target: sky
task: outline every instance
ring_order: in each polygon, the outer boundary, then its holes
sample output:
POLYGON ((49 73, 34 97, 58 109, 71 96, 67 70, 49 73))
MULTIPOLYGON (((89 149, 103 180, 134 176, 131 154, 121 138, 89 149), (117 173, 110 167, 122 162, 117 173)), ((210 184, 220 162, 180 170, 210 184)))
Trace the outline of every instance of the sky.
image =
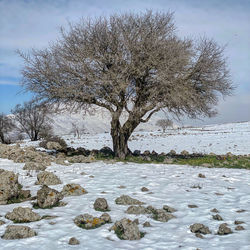
POLYGON ((191 121, 186 119, 186 122, 194 124, 203 124, 250 121, 250 81, 249 77, 250 71, 250 0, 212 0, 208 1, 192 0, 107 0, 0 0, 0 112, 9 113, 16 104, 21 103, 30 99, 32 94, 23 92, 19 84, 21 77, 20 71, 23 65, 23 61, 19 57, 16 52, 17 49, 25 52, 33 48, 46 48, 50 42, 55 40, 58 36, 60 26, 66 26, 68 22, 76 22, 82 17, 90 17, 107 16, 114 13, 122 13, 127 11, 140 12, 150 9, 157 11, 173 11, 177 30, 179 37, 191 37, 195 39, 204 35, 215 40, 221 45, 226 45, 225 55, 227 59, 233 82, 237 88, 232 96, 220 101, 218 107, 218 115, 214 118, 191 121))

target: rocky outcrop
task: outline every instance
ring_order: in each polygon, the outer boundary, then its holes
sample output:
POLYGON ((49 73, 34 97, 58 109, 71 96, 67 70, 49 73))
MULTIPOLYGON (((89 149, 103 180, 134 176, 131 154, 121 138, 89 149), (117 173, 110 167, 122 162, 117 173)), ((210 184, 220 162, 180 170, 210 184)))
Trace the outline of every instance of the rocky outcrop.
POLYGON ((23 168, 23 170, 32 170, 39 171, 43 171, 47 168, 46 167, 43 163, 31 162, 26 162, 23 168))
POLYGON ((137 224, 130 220, 125 218, 121 219, 123 220, 118 221, 117 220, 113 226, 112 226, 110 230, 114 230, 115 233, 119 239, 126 240, 138 240, 141 238, 141 234, 140 232, 137 224))
POLYGON ((176 218, 175 216, 170 213, 168 213, 163 209, 158 209, 154 210, 152 218, 155 220, 163 222, 167 222, 171 219, 176 218))
POLYGON ((131 214, 151 214, 152 212, 151 210, 143 206, 135 206, 133 205, 129 207, 128 208, 126 211, 126 213, 131 214))
POLYGON ((116 204, 121 205, 142 205, 145 203, 143 202, 142 202, 136 199, 134 199, 127 195, 123 195, 119 197, 115 200, 115 202, 116 204))
POLYGON ((14 208, 12 212, 8 212, 4 217, 10 220, 11 220, 16 223, 23 223, 32 222, 36 221, 41 220, 41 216, 38 214, 32 211, 32 209, 27 207, 16 207, 18 208, 14 208))
POLYGON ((68 184, 64 186, 62 191, 60 192, 65 196, 78 196, 89 193, 82 187, 78 184, 71 183, 73 184, 68 184))
POLYGON ((60 204, 60 199, 61 201, 64 197, 61 193, 54 189, 49 188, 48 186, 44 185, 37 193, 37 204, 34 205, 37 206, 41 208, 50 208, 61 205, 60 204))
POLYGON ((211 232, 208 227, 204 225, 199 223, 196 223, 190 226, 190 230, 192 233, 201 234, 211 234, 211 232))
POLYGON ((178 210, 174 208, 167 205, 164 205, 163 208, 166 212, 171 213, 173 213, 177 211, 178 210))
POLYGON ((110 211, 107 201, 105 198, 97 198, 94 203, 94 209, 97 211, 101 211, 103 212, 110 211))
POLYGON ((35 231, 29 227, 28 226, 12 225, 8 225, 5 232, 1 237, 3 239, 7 240, 20 239, 32 237, 37 235, 35 231))
POLYGON ((60 179, 54 174, 50 172, 46 171, 44 171, 40 173, 37 176, 37 180, 35 184, 36 185, 55 185, 60 184, 62 183, 60 179))

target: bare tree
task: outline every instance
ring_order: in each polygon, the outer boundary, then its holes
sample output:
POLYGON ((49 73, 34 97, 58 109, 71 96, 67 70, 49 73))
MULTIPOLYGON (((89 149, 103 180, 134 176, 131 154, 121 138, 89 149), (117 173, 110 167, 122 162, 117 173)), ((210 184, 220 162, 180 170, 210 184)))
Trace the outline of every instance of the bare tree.
POLYGON ((133 14, 129 13, 96 19, 81 20, 78 24, 70 24, 67 30, 62 28, 60 38, 46 49, 40 50, 33 50, 26 54, 19 52, 25 63, 22 73, 23 77, 22 85, 28 90, 35 92, 38 97, 49 102, 60 102, 70 106, 74 104, 81 108, 87 105, 96 105, 107 109, 111 114, 111 133, 115 156, 123 158, 129 153, 128 140, 135 128, 142 122, 147 122, 153 114, 163 109, 179 117, 184 114, 192 118, 200 116, 211 116, 215 114, 214 106, 218 103, 219 94, 225 96, 231 93, 232 87, 226 62, 223 56, 223 48, 212 40, 203 38, 198 41, 191 39, 177 37, 172 13, 162 13, 147 11, 141 14, 133 14), (129 114, 124 124, 120 123, 120 115, 125 111, 129 114))
POLYGON ((71 125, 72 126, 71 133, 73 133, 75 138, 76 136, 79 140, 80 139, 85 130, 85 126, 82 124, 78 124, 74 122, 72 122, 71 125))
POLYGON ((157 119, 156 126, 157 126, 161 127, 163 131, 164 134, 166 130, 166 128, 171 127, 173 127, 173 122, 169 119, 159 119, 158 121, 157 119))
POLYGON ((36 141, 36 140, 40 139, 40 135, 46 131, 46 130, 50 130, 50 124, 51 120, 48 116, 49 111, 45 104, 39 104, 34 100, 29 101, 31 102, 26 102, 22 105, 18 104, 12 111, 12 112, 15 116, 15 120, 17 121, 19 126, 18 127, 20 131, 26 133, 32 141, 36 141))
POLYGON ((12 119, 2 113, 0 115, 0 142, 4 144, 10 143, 10 141, 7 137, 7 134, 12 131, 15 127, 15 125, 12 120, 12 119))

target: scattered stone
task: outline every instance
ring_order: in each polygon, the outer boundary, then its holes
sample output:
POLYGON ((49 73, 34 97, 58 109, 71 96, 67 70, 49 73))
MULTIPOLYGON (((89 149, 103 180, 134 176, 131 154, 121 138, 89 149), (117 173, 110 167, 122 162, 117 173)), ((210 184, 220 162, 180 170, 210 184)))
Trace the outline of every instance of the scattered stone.
POLYGON ((235 220, 234 224, 237 225, 245 223, 246 222, 242 221, 235 220))
POLYGON ((142 187, 141 190, 142 192, 146 192, 150 190, 149 189, 145 187, 142 187))
POLYGON ((216 192, 215 195, 219 196, 223 196, 224 194, 216 192))
POLYGON ((191 208, 198 208, 198 206, 197 205, 189 204, 188 207, 191 208))
POLYGON ((0 220, 0 226, 4 224, 6 223, 2 220, 0 220))
POLYGON ((247 211, 245 209, 241 209, 236 211, 238 213, 242 213, 247 211))
POLYGON ((225 235, 233 233, 231 229, 228 227, 227 228, 227 223, 224 223, 220 225, 217 233, 219 235, 225 235))
POLYGON ((85 229, 94 229, 99 227, 105 224, 106 223, 103 218, 94 217, 91 215, 86 213, 86 214, 81 215, 77 216, 74 220, 74 222, 77 226, 82 228, 85 229))
POLYGON ((178 211, 176 209, 171 207, 167 205, 164 205, 163 208, 166 212, 171 213, 178 211))
POLYGON ((235 227, 235 230, 239 231, 244 230, 246 229, 243 227, 244 226, 239 225, 235 227))
POLYGON ((92 175, 90 175, 89 178, 94 178, 94 176, 92 175))
POLYGON ((91 163, 97 160, 95 158, 93 155, 90 155, 87 157, 83 155, 77 155, 67 158, 70 163, 91 163))
POLYGON ((211 232, 208 227, 204 225, 199 223, 196 223, 190 226, 190 230, 192 233, 207 234, 211 234, 211 232))
POLYGON ((50 208, 61 205, 60 204, 60 199, 61 201, 64 197, 61 193, 54 189, 52 189, 45 185, 43 185, 43 186, 37 193, 37 203, 36 205, 41 208, 50 208))
POLYGON ((141 238, 141 234, 137 225, 129 219, 123 218, 122 220, 118 221, 117 220, 113 226, 112 226, 111 230, 114 230, 115 233, 119 239, 126 240, 138 240, 141 238))
POLYGON ((57 218, 59 216, 45 215, 41 217, 43 218, 41 219, 49 220, 57 218))
POLYGON ((133 223, 136 223, 134 224, 139 225, 139 219, 138 218, 134 220, 133 223))
POLYGON ((46 167, 44 164, 35 162, 26 162, 23 168, 23 170, 30 170, 41 171, 45 171, 46 167))
POLYGON ((53 221, 52 221, 48 223, 51 225, 55 225, 57 223, 53 221))
POLYGON ((106 211, 110 211, 107 201, 105 198, 97 198, 94 203, 94 208, 96 211, 100 211, 104 212, 106 211))
POLYGON ((152 212, 151 210, 143 206, 135 206, 133 205, 129 207, 128 208, 126 211, 126 213, 131 214, 151 214, 152 212))
POLYGON ((214 215, 212 215, 212 218, 215 220, 222 221, 223 220, 221 216, 218 214, 214 215))
POLYGON ((151 226, 150 222, 147 221, 143 223, 143 227, 151 227, 151 226))
POLYGON ((118 188, 123 189, 127 188, 126 187, 126 186, 121 185, 119 186, 118 187, 118 188))
POLYGON ((152 219, 153 218, 155 220, 163 222, 167 222, 171 219, 176 218, 175 216, 170 213, 168 213, 163 209, 155 209, 153 213, 152 219))
POLYGON ((145 203, 143 202, 142 202, 136 199, 134 199, 127 195, 123 195, 121 196, 117 198, 116 197, 115 203, 119 205, 141 205, 145 203))
POLYGON ((211 212, 215 213, 219 213, 219 209, 218 211, 215 207, 214 209, 210 210, 211 212))
POLYGON ((80 241, 74 237, 71 237, 69 240, 68 244, 71 245, 79 245, 80 243, 80 241))
POLYGON ((6 218, 13 221, 15 223, 24 223, 37 221, 41 220, 41 216, 38 214, 32 211, 32 209, 27 207, 16 207, 18 208, 14 208, 12 212, 8 212, 5 216, 5 218, 6 218))
POLYGON ((200 173, 198 175, 199 178, 206 178, 206 176, 200 173))
POLYGON ((195 236, 202 239, 204 238, 202 234, 200 233, 195 233, 195 236))
POLYGON ((55 185, 60 184, 62 183, 60 179, 54 174, 52 172, 44 171, 40 173, 37 176, 37 182, 36 180, 35 185, 55 185))
POLYGON ((73 184, 68 184, 64 186, 62 191, 60 192, 65 196, 77 196, 89 193, 85 190, 85 189, 78 184, 71 183, 73 184))
POLYGON ((87 175, 87 173, 83 172, 79 173, 82 175, 87 175))
POLYGON ((111 223, 112 221, 110 215, 107 213, 103 213, 100 217, 100 219, 104 220, 106 224, 107 223, 111 223))
POLYGON ((23 198, 21 199, 26 199, 30 197, 31 197, 31 195, 30 190, 20 190, 19 193, 19 197, 23 198))
POLYGON ((183 156, 185 156, 189 155, 189 152, 185 150, 183 150, 180 154, 183 156))
POLYGON ((37 235, 35 231, 29 227, 28 226, 14 225, 8 225, 6 229, 4 235, 1 236, 1 238, 6 240, 19 239, 27 238, 32 237, 37 235))

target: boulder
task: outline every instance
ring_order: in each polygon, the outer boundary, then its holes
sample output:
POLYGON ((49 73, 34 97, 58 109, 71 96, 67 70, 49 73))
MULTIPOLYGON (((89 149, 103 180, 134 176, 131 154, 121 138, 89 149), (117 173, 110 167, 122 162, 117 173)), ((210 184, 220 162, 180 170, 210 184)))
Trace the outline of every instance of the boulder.
POLYGON ((185 150, 183 150, 180 154, 183 156, 185 156, 189 155, 189 152, 185 150))
POLYGON ((80 243, 80 241, 74 237, 71 237, 69 240, 68 244, 71 245, 79 245, 80 243))
POLYGON ((111 223, 112 221, 110 215, 107 213, 103 213, 100 217, 100 219, 104 220, 106 224, 107 223, 111 223))
POLYGON ((149 189, 145 187, 142 187, 141 190, 142 192, 146 192, 150 190, 149 189))
POLYGON ((13 221, 13 222, 18 223, 34 222, 35 221, 41 220, 41 216, 38 214, 32 211, 32 209, 27 207, 16 207, 18 208, 14 208, 12 212, 8 212, 5 216, 5 218, 6 218, 13 221))
POLYGON ((151 210, 143 206, 135 206, 133 205, 129 207, 128 208, 126 211, 126 213, 131 214, 151 214, 152 212, 151 210))
POLYGON ((65 196, 77 196, 89 193, 85 190, 85 189, 78 184, 71 183, 73 184, 68 184, 64 186, 62 191, 60 192, 65 196))
POLYGON ((211 212, 216 213, 220 213, 218 212, 220 211, 215 208, 214 208, 210 210, 211 212))
POLYGON ((171 213, 173 213, 177 211, 176 209, 167 205, 164 205, 163 208, 166 212, 171 213))
POLYGON ((28 226, 14 225, 8 225, 6 229, 4 235, 1 236, 1 238, 7 240, 20 239, 32 237, 37 235, 35 231, 29 227, 28 226))
POLYGON ((0 170, 0 205, 2 205, 7 204, 9 200, 13 199, 17 199, 19 196, 20 191, 21 187, 19 183, 18 182, 18 175, 13 172, 14 171, 9 171, 1 169, 0 170))
POLYGON ((105 198, 97 198, 94 203, 94 209, 97 211, 101 211, 105 212, 106 211, 110 211, 107 201, 105 198))
POLYGON ((46 167, 44 164, 35 162, 26 162, 23 168, 23 170, 30 170, 43 171, 47 168, 46 167))
POLYGON ((58 142, 50 141, 48 141, 46 145, 46 148, 49 150, 62 150, 63 148, 58 142))
POLYGON ((118 238, 122 239, 123 240, 138 240, 141 238, 141 234, 139 230, 138 225, 130 220, 125 218, 121 219, 123 220, 118 221, 117 220, 113 226, 112 226, 111 230, 115 230, 114 231, 118 238))
POLYGON ((227 223, 224 223, 220 225, 217 233, 219 235, 225 235, 233 233, 231 229, 227 226, 227 223))
POLYGON ((60 184, 62 183, 60 179, 54 174, 52 172, 44 171, 40 173, 37 176, 37 182, 36 180, 35 185, 55 185, 60 184))
POLYGON ((218 214, 214 215, 212 215, 212 218, 215 220, 222 221, 223 220, 221 216, 218 214))
POLYGON ((151 227, 151 226, 150 222, 147 221, 143 223, 143 227, 151 227))
POLYGON ((175 216, 170 213, 168 213, 163 209, 156 209, 153 214, 152 218, 155 220, 163 222, 167 222, 171 219, 176 218, 175 216))
MULTIPOLYGON (((77 226, 82 228, 85 229, 94 229, 99 227, 107 223, 104 219, 104 215, 102 218, 94 217, 91 215, 86 213, 86 214, 81 215, 77 216, 74 220, 74 222, 77 226)), ((106 219, 106 216, 105 217, 106 219)))
POLYGON ((61 193, 54 189, 52 189, 45 185, 43 185, 43 186, 39 191, 38 189, 37 196, 37 203, 36 205, 41 208, 50 208, 56 206, 57 206, 61 203, 59 203, 64 197, 61 193))
POLYGON ((190 226, 190 230, 192 233, 205 234, 211 234, 211 232, 208 227, 204 225, 199 223, 196 223, 190 226))
POLYGON ((136 199, 134 199, 127 195, 123 195, 121 196, 117 198, 116 197, 115 203, 119 205, 141 205, 145 203, 143 202, 142 202, 136 199))
POLYGON ((245 230, 245 228, 243 226, 239 225, 235 227, 235 230, 238 231, 245 230))

